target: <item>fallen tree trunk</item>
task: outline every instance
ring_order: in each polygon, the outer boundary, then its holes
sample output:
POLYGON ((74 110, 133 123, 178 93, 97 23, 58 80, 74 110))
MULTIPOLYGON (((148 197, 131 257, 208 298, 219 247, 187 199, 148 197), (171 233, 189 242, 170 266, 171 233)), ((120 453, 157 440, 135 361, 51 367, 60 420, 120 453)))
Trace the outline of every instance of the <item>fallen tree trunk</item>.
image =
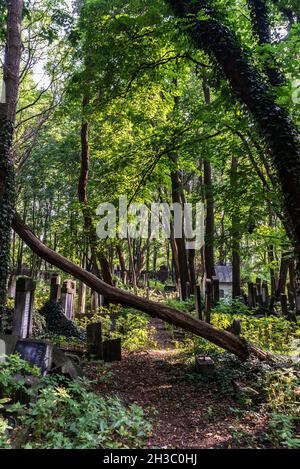
POLYGON ((71 262, 42 243, 29 228, 23 222, 19 216, 15 215, 13 222, 13 228, 25 243, 39 256, 51 264, 80 280, 95 291, 105 296, 110 302, 132 307, 148 314, 153 317, 157 317, 167 322, 203 338, 232 353, 243 360, 247 359, 251 353, 263 360, 272 358, 268 354, 248 344, 243 340, 227 331, 218 329, 213 326, 188 315, 159 303, 139 297, 133 294, 111 286, 101 280, 91 273, 71 262))

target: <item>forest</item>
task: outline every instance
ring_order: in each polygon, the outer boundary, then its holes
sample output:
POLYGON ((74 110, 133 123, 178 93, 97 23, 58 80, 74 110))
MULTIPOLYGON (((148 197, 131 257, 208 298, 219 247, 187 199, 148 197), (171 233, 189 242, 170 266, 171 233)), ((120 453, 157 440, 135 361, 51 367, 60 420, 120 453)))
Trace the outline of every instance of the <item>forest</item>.
POLYGON ((300 449, 300 3, 295 0, 0 0, 0 449, 180 450, 185 449, 300 449))

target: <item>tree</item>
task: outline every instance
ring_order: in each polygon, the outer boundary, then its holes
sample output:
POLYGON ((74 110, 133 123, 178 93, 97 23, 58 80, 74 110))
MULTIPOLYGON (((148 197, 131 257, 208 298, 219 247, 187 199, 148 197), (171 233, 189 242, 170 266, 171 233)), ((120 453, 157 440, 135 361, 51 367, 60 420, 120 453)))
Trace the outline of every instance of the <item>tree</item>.
POLYGON ((21 39, 21 30, 23 7, 23 0, 11 0, 8 4, 7 27, 7 33, 4 63, 4 78, 6 103, 0 103, 0 303, 1 313, 6 304, 7 287, 10 253, 11 222, 13 217, 15 196, 14 171, 12 152, 12 143, 19 86, 19 76, 22 44, 21 39))

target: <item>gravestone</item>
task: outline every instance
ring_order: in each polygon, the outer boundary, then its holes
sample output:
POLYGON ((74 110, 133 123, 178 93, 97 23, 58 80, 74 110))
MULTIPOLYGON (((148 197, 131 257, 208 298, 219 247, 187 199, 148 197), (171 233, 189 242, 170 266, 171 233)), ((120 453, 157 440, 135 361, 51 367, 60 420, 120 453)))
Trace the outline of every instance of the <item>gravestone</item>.
POLYGON ((262 304, 264 308, 268 308, 269 304, 269 300, 268 285, 267 281, 263 281, 262 286, 262 304))
POLYGON ((248 285, 248 304, 249 308, 255 308, 256 306, 256 298, 254 288, 254 284, 251 282, 249 282, 248 285))
POLYGON ((210 357, 200 356, 196 356, 195 359, 195 363, 196 371, 201 374, 213 374, 215 371, 215 366, 214 362, 210 357))
POLYGON ((206 322, 210 323, 211 313, 211 309, 213 305, 213 288, 212 281, 211 279, 207 279, 205 283, 206 284, 205 295, 205 316, 206 322))
POLYGON ((76 282, 72 280, 66 280, 63 284, 63 286, 61 292, 61 301, 62 307, 65 313, 65 316, 70 320, 72 320, 74 316, 74 301, 76 290, 76 282))
POLYGON ((99 359, 102 359, 102 326, 101 322, 97 323, 87 324, 87 352, 89 356, 93 356, 99 359))
POLYGON ((53 301, 57 303, 60 301, 61 297, 61 278, 59 274, 55 273, 53 274, 52 274, 50 282, 50 301, 53 301))
POLYGON ((195 303, 196 317, 201 320, 203 319, 202 312, 201 294, 201 290, 200 285, 195 285, 195 292, 194 290, 195 298, 195 303))
POLYGON ((22 359, 40 368, 42 375, 47 374, 50 370, 52 362, 52 345, 45 342, 38 341, 34 340, 19 340, 16 345, 15 349, 15 353, 19 353, 22 359))
POLYGON ((166 265, 162 265, 156 275, 157 280, 163 283, 164 283, 168 280, 169 274, 168 269, 166 265))
POLYGON ((220 300, 219 278, 215 276, 212 277, 213 295, 213 304, 214 306, 218 304, 220 300))
POLYGON ((102 346, 103 360, 106 362, 121 361, 122 358, 121 353, 121 339, 110 339, 112 340, 108 340, 104 341, 102 346))
POLYGON ((13 274, 11 276, 10 274, 8 285, 8 298, 12 298, 14 299, 16 295, 16 288, 17 276, 13 274))
POLYGON ((19 337, 18 336, 10 335, 0 335, 0 363, 4 361, 5 361, 5 356, 8 355, 13 354, 15 350, 16 345, 19 339, 19 337))
POLYGON ((12 334, 24 339, 30 336, 32 332, 32 322, 34 294, 35 289, 36 285, 34 281, 30 278, 26 277, 19 277, 17 281, 16 288, 15 306, 13 319, 13 323, 12 334))

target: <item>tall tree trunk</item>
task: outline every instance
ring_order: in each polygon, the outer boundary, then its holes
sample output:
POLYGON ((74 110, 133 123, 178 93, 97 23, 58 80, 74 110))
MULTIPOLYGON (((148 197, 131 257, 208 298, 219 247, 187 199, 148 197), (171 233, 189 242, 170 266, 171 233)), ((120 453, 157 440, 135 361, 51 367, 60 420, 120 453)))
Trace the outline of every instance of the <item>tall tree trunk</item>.
MULTIPOLYGON (((175 237, 175 241, 177 249, 178 259, 179 274, 180 290, 180 297, 182 301, 187 300, 187 283, 190 282, 189 275, 188 262, 184 232, 182 229, 182 237, 175 237)), ((182 189, 178 171, 172 171, 171 175, 172 189, 172 201, 174 205, 176 203, 182 206, 182 202, 181 191, 182 189)))
POLYGON ((204 250, 205 266, 206 278, 211 279, 215 274, 214 246, 214 201, 212 181, 212 175, 211 166, 210 162, 204 160, 204 181, 205 189, 206 211, 205 236, 205 245, 204 250))
MULTIPOLYGON (((232 297, 235 298, 241 296, 240 282, 241 284, 240 271, 240 239, 241 237, 239 223, 238 207, 238 203, 234 203, 235 206, 232 212, 232 297)), ((236 157, 232 157, 231 172, 231 190, 234 195, 238 188, 238 162, 236 157)))
POLYGON ((23 0, 9 0, 8 5, 7 36, 3 70, 4 78, 6 103, 0 103, 0 313, 1 315, 6 304, 7 294, 7 286, 9 271, 10 255, 11 225, 13 217, 15 200, 15 189, 14 170, 12 154, 12 144, 17 103, 19 88, 19 77, 21 53, 21 30, 23 6, 23 0))
POLYGON ((240 100, 252 114, 262 135, 268 143, 272 157, 273 164, 278 174, 285 203, 285 215, 290 225, 298 261, 297 272, 300 280, 300 183, 300 153, 299 134, 289 118, 286 111, 279 106, 269 87, 250 63, 245 56, 234 33, 217 19, 217 15, 207 1, 199 0, 195 2, 191 0, 166 0, 172 6, 176 15, 180 17, 186 17, 189 24, 185 23, 185 29, 197 47, 202 49, 212 54, 240 100), (201 11, 207 13, 208 19, 199 19, 195 16, 201 11))
MULTIPOLYGON (((204 193, 206 205, 206 213, 205 236, 205 244, 204 248, 205 266, 206 278, 211 279, 215 274, 214 242, 214 197, 212 179, 212 170, 211 165, 209 161, 204 160, 204 193)), ((205 77, 203 80, 203 87, 205 103, 207 105, 211 104, 210 90, 208 86, 205 77)))
POLYGON ((246 359, 252 354, 263 360, 272 359, 269 355, 227 331, 218 329, 211 325, 194 318, 189 315, 168 307, 161 303, 157 303, 153 301, 141 298, 133 294, 108 285, 91 273, 83 269, 49 248, 41 242, 27 226, 22 221, 18 215, 15 215, 13 222, 13 228, 29 247, 41 257, 48 262, 80 280, 88 286, 106 297, 113 303, 129 306, 144 312, 154 317, 157 317, 171 324, 173 324, 208 340, 217 345, 233 353, 241 359, 246 359))

